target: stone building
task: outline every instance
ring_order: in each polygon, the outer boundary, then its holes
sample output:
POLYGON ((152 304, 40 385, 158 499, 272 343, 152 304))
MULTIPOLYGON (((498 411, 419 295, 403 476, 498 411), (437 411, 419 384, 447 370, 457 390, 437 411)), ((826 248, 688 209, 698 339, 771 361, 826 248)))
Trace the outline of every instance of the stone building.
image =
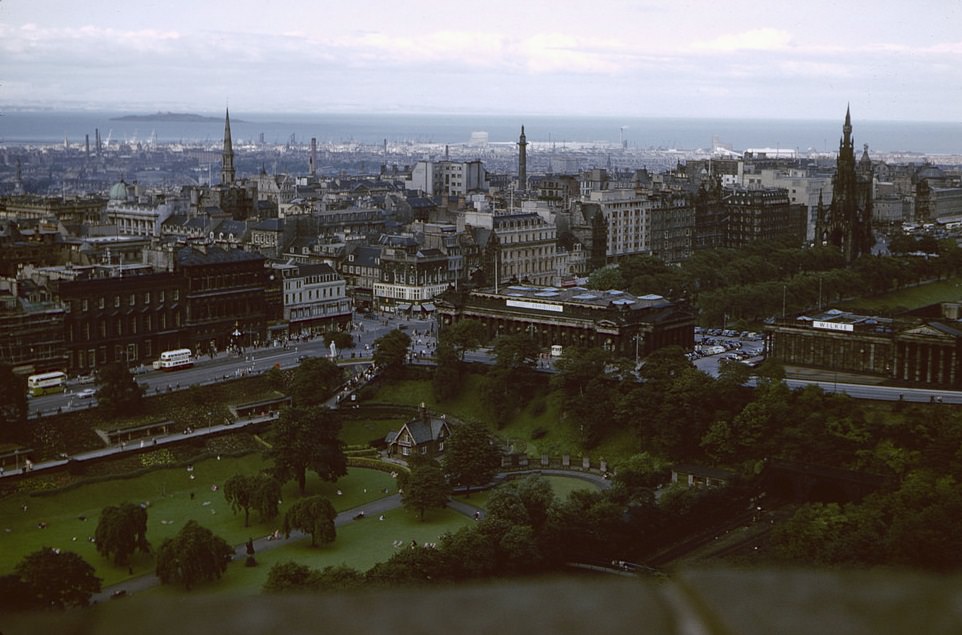
POLYGON ((676 345, 690 350, 694 343, 694 315, 686 305, 672 302, 658 295, 635 296, 618 290, 598 291, 577 287, 563 289, 525 285, 513 285, 497 290, 489 288, 470 291, 450 290, 436 299, 440 329, 462 319, 475 319, 483 324, 489 337, 512 334, 526 334, 543 349, 556 345, 600 347, 630 358, 641 358, 664 346, 676 345))
POLYGON ((813 316, 800 316, 792 320, 784 320, 766 327, 768 356, 784 365, 820 369, 829 372, 844 372, 889 379, 909 385, 927 385, 958 389, 962 384, 962 323, 959 319, 959 304, 945 304, 942 317, 914 317, 906 315, 896 320, 832 310, 813 316))

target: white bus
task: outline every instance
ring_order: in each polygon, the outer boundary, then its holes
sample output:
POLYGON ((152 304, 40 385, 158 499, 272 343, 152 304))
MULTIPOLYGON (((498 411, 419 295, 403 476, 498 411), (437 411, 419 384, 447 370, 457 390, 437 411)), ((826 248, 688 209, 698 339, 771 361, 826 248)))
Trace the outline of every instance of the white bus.
POLYGON ((49 372, 31 375, 27 379, 27 385, 29 393, 33 396, 39 396, 50 393, 61 392, 65 391, 67 377, 66 373, 58 371, 49 372))
POLYGON ((154 369, 159 369, 165 371, 172 371, 192 367, 193 363, 192 353, 191 349, 184 348, 162 352, 159 359, 153 363, 154 369))

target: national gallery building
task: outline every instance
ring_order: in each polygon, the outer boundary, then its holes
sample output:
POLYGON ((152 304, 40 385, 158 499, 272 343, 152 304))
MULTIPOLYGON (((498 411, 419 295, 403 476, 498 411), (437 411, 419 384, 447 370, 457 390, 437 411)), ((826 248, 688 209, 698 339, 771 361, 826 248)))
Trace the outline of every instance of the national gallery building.
POLYGON ((908 315, 895 319, 859 315, 834 309, 814 316, 799 316, 792 320, 782 320, 766 327, 768 357, 784 365, 805 367, 881 377, 903 383, 957 388, 962 386, 962 323, 959 319, 959 304, 942 304, 940 315, 928 316, 923 312, 917 317, 908 315))
POLYGON ((440 329, 462 319, 474 319, 485 325, 489 337, 525 332, 542 348, 553 346, 588 346, 601 347, 625 357, 639 359, 664 346, 677 345, 688 351, 694 346, 694 315, 686 304, 672 302, 659 295, 636 296, 618 290, 600 291, 581 287, 561 288, 524 285, 513 285, 496 290, 492 288, 467 291, 449 290, 435 299, 440 329))

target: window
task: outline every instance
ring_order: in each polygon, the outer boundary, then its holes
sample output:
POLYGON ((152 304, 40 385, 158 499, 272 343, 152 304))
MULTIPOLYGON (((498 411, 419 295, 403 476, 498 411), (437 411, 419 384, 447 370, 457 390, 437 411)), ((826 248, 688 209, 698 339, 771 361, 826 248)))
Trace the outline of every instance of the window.
POLYGON ((136 294, 132 293, 129 296, 129 300, 128 302, 129 306, 135 306, 136 304, 136 294))
POLYGON ((98 308, 100 309, 104 309, 105 307, 105 298, 103 297, 99 297, 98 302, 98 308))
POLYGON ((82 311, 84 312, 88 311, 88 301, 86 298, 82 299, 82 311))
POLYGON ((119 308, 120 306, 120 297, 119 295, 115 295, 114 300, 114 308, 119 308))
POLYGON ((149 305, 151 296, 149 291, 148 291, 144 293, 144 303, 145 305, 149 305))

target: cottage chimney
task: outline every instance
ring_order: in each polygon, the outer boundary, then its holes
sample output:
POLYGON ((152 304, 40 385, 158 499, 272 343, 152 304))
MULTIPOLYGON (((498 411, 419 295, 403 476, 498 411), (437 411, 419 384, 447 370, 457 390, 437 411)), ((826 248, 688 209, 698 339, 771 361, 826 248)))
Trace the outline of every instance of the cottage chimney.
POLYGON ((424 421, 428 421, 428 413, 425 402, 422 401, 419 406, 418 411, 419 417, 424 421))

